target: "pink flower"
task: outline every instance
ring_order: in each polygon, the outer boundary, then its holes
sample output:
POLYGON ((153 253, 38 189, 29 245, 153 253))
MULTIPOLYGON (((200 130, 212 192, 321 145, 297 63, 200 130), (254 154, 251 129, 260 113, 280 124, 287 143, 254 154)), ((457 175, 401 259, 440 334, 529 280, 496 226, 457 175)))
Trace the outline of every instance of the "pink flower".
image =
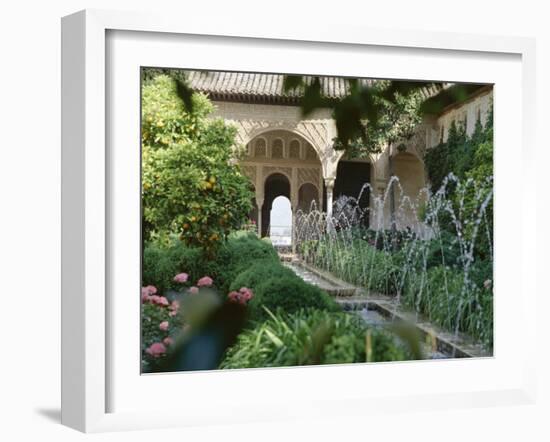
POLYGON ((157 289, 156 287, 152 285, 149 285, 143 288, 146 290, 147 290, 148 294, 151 295, 155 294, 157 293, 157 289))
POLYGON ((179 273, 174 277, 174 281, 178 283, 183 283, 187 282, 189 275, 186 273, 179 273))
POLYGON ((253 298, 253 291, 250 289, 246 287, 241 287, 239 291, 242 295, 242 298, 246 301, 248 301, 253 298))
POLYGON ((166 297, 162 296, 161 295, 158 299, 157 303, 160 305, 165 306, 169 306, 170 304, 170 303, 166 297))
POLYGON ((163 331, 167 331, 169 327, 169 323, 168 321, 164 321, 159 324, 159 329, 163 331))
POLYGON ((228 297, 231 302, 236 302, 244 305, 253 298, 253 294, 252 290, 246 287, 242 287, 237 293, 237 291, 233 291, 228 294, 228 297))
POLYGON ((179 301, 175 300, 169 305, 171 306, 168 307, 170 311, 169 314, 170 317, 173 317, 177 315, 180 307, 179 301))
POLYGON ((199 287, 208 287, 212 285, 213 284, 213 280, 212 278, 208 276, 204 276, 198 280, 197 285, 199 287))
POLYGON ((150 347, 146 349, 146 353, 154 357, 158 357, 162 355, 166 352, 166 348, 164 344, 159 342, 155 342, 157 343, 153 343, 150 347))
POLYGON ((164 345, 169 346, 171 346, 173 343, 173 339, 170 337, 166 337, 163 341, 164 345))
POLYGON ((239 302, 240 297, 240 293, 236 291, 233 291, 228 294, 228 296, 229 300, 233 302, 239 302))
POLYGON ((188 292, 193 295, 198 294, 199 292, 199 288, 195 286, 193 286, 189 288, 188 292))
POLYGON ((142 302, 146 302, 150 300, 150 296, 151 296, 157 293, 157 290, 155 286, 149 285, 150 286, 142 287, 141 290, 141 296, 142 302))
POLYGON ((155 304, 158 304, 159 302, 160 296, 156 295, 153 295, 149 297, 149 301, 155 304))

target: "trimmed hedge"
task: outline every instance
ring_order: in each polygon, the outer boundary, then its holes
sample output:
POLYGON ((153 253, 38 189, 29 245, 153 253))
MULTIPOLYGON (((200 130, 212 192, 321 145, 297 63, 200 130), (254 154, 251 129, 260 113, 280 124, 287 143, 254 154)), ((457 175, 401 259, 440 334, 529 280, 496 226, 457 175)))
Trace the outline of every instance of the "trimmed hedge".
POLYGON ((217 286, 224 291, 228 291, 231 284, 239 274, 258 261, 266 262, 270 261, 276 263, 280 266, 279 259, 276 251, 270 243, 259 238, 254 233, 238 231, 232 234, 220 249, 215 259, 211 264, 214 268, 213 272, 216 277, 217 286))
POLYGON ((317 287, 305 282, 294 274, 293 277, 273 277, 267 280, 256 287, 254 291, 255 295, 249 305, 250 311, 250 316, 252 320, 263 320, 267 318, 266 308, 274 312, 283 311, 287 313, 293 313, 304 308, 312 308, 320 310, 337 311, 339 308, 335 301, 325 292, 317 287))
POLYGON ((245 232, 237 232, 230 236, 213 260, 206 259, 199 249, 187 247, 180 240, 168 247, 150 243, 145 249, 143 263, 143 285, 155 285, 161 294, 168 289, 178 288, 178 284, 173 282, 174 275, 181 272, 188 272, 190 281, 194 281, 205 275, 212 277, 215 285, 222 296, 231 291, 246 287, 253 289, 254 295, 249 304, 249 317, 253 322, 266 319, 265 307, 275 312, 280 310, 289 313, 295 312, 303 308, 314 308, 320 310, 336 311, 340 309, 335 301, 321 289, 305 282, 290 269, 282 265, 275 250, 270 243, 260 239, 255 235, 245 232))
POLYGON ((257 262, 239 274, 231 284, 230 290, 237 290, 241 287, 251 288, 254 292, 254 297, 249 304, 249 314, 251 319, 256 321, 266 319, 267 315, 264 308, 265 307, 274 312, 280 310, 290 313, 305 308, 314 308, 322 310, 336 311, 340 309, 331 297, 319 288, 305 282, 290 269, 282 265, 279 261, 262 260, 257 262))
POLYGON ((150 243, 144 248, 142 266, 142 286, 153 285, 157 288, 159 293, 163 294, 166 290, 178 288, 179 284, 173 281, 174 276, 179 273, 184 272, 190 274, 190 280, 196 280, 203 276, 203 263, 201 251, 197 248, 191 248, 186 246, 180 241, 175 241, 171 245, 166 246, 155 243, 150 243))
POLYGON ((282 265, 278 260, 265 259, 257 261, 237 275, 237 276, 230 285, 230 290, 237 290, 244 286, 256 290, 260 287, 259 286, 267 281, 275 278, 288 279, 295 279, 296 277, 295 273, 290 269, 282 265))
POLYGON ((189 274, 189 279, 194 281, 206 275, 213 278, 216 286, 223 292, 228 291, 229 285, 237 275, 252 264, 258 261, 270 261, 278 263, 277 253, 269 243, 260 239, 253 234, 245 232, 237 232, 230 235, 226 242, 222 245, 214 259, 208 259, 202 252, 200 248, 186 246, 182 241, 175 239, 168 245, 152 242, 146 245, 143 252, 142 275, 142 286, 153 285, 162 293, 170 289, 175 289, 180 286, 172 280, 177 273, 185 272, 189 274))

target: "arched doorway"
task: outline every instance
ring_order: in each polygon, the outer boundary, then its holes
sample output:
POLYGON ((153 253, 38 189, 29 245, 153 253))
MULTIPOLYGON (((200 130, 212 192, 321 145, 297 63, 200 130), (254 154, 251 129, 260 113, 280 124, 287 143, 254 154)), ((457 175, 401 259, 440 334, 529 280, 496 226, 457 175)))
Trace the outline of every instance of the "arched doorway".
POLYGON ((262 207, 262 217, 261 236, 267 236, 271 222, 271 213, 273 202, 278 196, 283 196, 290 200, 290 181, 284 174, 278 173, 273 173, 265 180, 264 189, 264 203, 262 207))
POLYGON ((311 211, 312 209, 321 210, 319 203, 319 194, 317 186, 316 186, 311 183, 304 183, 300 188, 298 194, 298 209, 305 213, 311 211))
POLYGON ((334 190, 334 201, 340 203, 339 211, 352 213, 357 217, 354 222, 360 222, 363 226, 368 227, 369 223, 370 191, 369 187, 371 180, 371 163, 364 161, 343 159, 338 162, 337 172, 334 190))
POLYGON ((290 201, 287 197, 280 195, 273 200, 270 216, 270 222, 269 235, 273 245, 279 247, 290 246, 292 241, 292 226, 293 222, 292 215, 292 210, 290 201))
POLYGON ((393 157, 393 173, 400 181, 393 186, 395 205, 397 228, 402 229, 408 227, 414 227, 418 222, 418 208, 424 203, 422 199, 424 195, 421 191, 425 188, 425 177, 424 164, 418 157, 411 153, 405 152, 401 152, 393 157))

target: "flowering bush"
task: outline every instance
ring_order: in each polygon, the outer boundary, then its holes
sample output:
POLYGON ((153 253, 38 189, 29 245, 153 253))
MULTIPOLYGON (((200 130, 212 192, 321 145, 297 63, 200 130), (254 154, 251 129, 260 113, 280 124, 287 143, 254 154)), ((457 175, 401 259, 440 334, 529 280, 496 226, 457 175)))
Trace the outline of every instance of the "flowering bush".
POLYGON ((164 296, 158 295, 156 287, 150 285, 142 288, 141 293, 141 298, 142 306, 141 310, 142 356, 142 363, 145 371, 155 366, 167 353, 169 349, 173 344, 175 335, 178 333, 180 322, 177 317, 180 309, 180 303, 176 299, 171 302, 164 296))
POLYGON ((250 289, 246 287, 242 287, 237 291, 233 291, 228 294, 228 298, 230 302, 241 303, 239 304, 246 305, 253 297, 253 291, 250 289))
POLYGON ((208 287, 212 286, 213 282, 212 278, 209 277, 209 276, 205 276, 203 277, 197 281, 197 286, 200 287, 208 287))
MULTIPOLYGON (((222 299, 214 289, 214 280, 209 276, 204 276, 198 279, 194 285, 190 285, 188 273, 182 272, 174 276, 173 280, 180 286, 179 294, 173 295, 178 298, 171 301, 165 296, 160 295, 156 287, 152 285, 144 286, 141 290, 142 314, 141 319, 142 329, 142 364, 144 371, 154 371, 160 369, 162 363, 173 347, 178 336, 182 333, 189 332, 194 326, 194 321, 202 318, 204 306, 219 305, 222 299), (183 310, 180 306, 180 298, 184 303, 187 315, 183 315, 183 310), (196 309, 193 315, 193 305, 196 309), (211 300, 215 300, 214 305, 211 300)), ((254 295, 251 289, 242 286, 238 291, 234 291, 228 294, 226 298, 227 302, 247 305, 254 295)))
POLYGON ((167 241, 154 241, 146 243, 143 251, 142 262, 142 285, 153 284, 162 294, 169 290, 180 289, 183 282, 177 282, 176 276, 183 273, 188 274, 188 281, 198 279, 208 269, 200 249, 186 246, 183 242, 176 238, 172 238, 167 241))
POLYGON ((189 275, 186 273, 179 273, 181 274, 177 274, 174 278, 174 281, 178 283, 185 283, 188 281, 189 275))

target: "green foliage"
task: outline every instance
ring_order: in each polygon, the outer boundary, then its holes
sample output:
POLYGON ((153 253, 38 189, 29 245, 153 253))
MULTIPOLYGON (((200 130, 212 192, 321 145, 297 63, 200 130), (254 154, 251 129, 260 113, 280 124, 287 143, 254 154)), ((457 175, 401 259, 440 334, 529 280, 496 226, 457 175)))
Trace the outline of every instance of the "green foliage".
MULTIPOLYGON (((431 268, 425 273, 410 273, 406 282, 402 299, 405 304, 413 307, 427 316, 429 320, 449 330, 464 332, 476 339, 491 347, 493 338, 493 293, 490 286, 485 287, 483 283, 477 285, 475 279, 479 282, 483 278, 491 275, 492 266, 479 265, 473 272, 474 278, 465 278, 463 273, 441 265, 431 268)), ((492 276, 487 279, 491 282, 492 276)))
POLYGON ((450 267, 457 267, 462 265, 461 258, 462 257, 457 237, 446 231, 442 231, 439 236, 429 240, 426 243, 426 264, 427 268, 443 265, 450 267))
POLYGON ((329 271, 343 280, 364 288, 370 293, 378 293, 391 296, 398 296, 407 305, 448 330, 464 332, 481 341, 488 347, 492 347, 492 260, 478 258, 466 263, 467 252, 462 251, 460 242, 456 235, 444 230, 432 238, 424 240, 412 237, 402 237, 398 251, 393 251, 391 244, 377 241, 384 232, 377 237, 366 231, 349 229, 337 232, 314 241, 305 242, 300 248, 303 257, 311 264, 329 271))
POLYGON ((259 324, 254 328, 246 331, 240 335, 237 342, 227 353, 220 368, 239 368, 272 367, 343 363, 405 360, 409 358, 407 351, 389 334, 381 330, 367 329, 362 321, 354 315, 306 309, 290 314, 281 312, 275 314, 267 312, 268 320, 259 324))
MULTIPOLYGON (((422 99, 421 93, 417 90, 405 95, 403 95, 396 91, 391 100, 382 96, 376 96, 375 102, 379 109, 379 114, 377 124, 367 124, 367 141, 365 146, 366 152, 382 152, 388 145, 409 139, 413 136, 418 125, 421 123, 422 117, 420 110, 422 99)), ((377 82, 378 87, 388 88, 392 82, 377 82)))
POLYGON ((453 121, 449 129, 447 140, 428 150, 425 155, 424 161, 433 192, 437 191, 442 185, 445 178, 451 173, 461 179, 472 177, 478 181, 482 181, 493 174, 493 163, 492 159, 493 143, 492 111, 490 110, 485 127, 477 120, 475 129, 471 136, 467 136, 464 125, 457 126, 453 121))
POLYGON ((268 242, 261 240, 254 234, 241 232, 231 236, 227 242, 219 251, 213 273, 217 278, 218 286, 225 291, 237 290, 244 286, 254 290, 254 297, 249 305, 251 320, 260 320, 265 318, 265 307, 275 311, 279 308, 288 312, 296 311, 301 308, 309 307, 332 310, 339 308, 335 302, 323 291, 305 282, 290 269, 282 265, 273 247, 268 242))
MULTIPOLYGON (((369 98, 363 97, 369 107, 376 110, 376 116, 372 116, 363 132, 344 142, 340 136, 341 131, 350 132, 349 128, 345 127, 339 128, 338 136, 335 140, 334 149, 346 149, 349 157, 365 157, 372 153, 379 153, 385 150, 390 144, 405 141, 411 138, 414 134, 416 127, 421 123, 422 117, 421 111, 422 97, 418 90, 411 91, 405 95, 396 91, 388 96, 385 92, 391 88, 392 81, 378 81, 369 88, 370 93, 369 98)), ((344 113, 340 116, 338 112, 343 112, 348 110, 336 107, 335 112, 336 121, 342 120, 340 126, 352 124, 344 118, 344 113)))
POLYGON ((189 112, 177 93, 177 82, 167 75, 159 75, 152 80, 144 84, 142 88, 142 145, 153 149, 166 148, 174 144, 198 140, 202 134, 209 127, 206 118, 213 110, 213 106, 205 95, 199 94, 192 95, 193 107, 193 112, 189 112))
MULTIPOLYGON (((490 112, 486 129, 479 137, 477 147, 474 155, 471 169, 465 173, 466 178, 471 180, 477 185, 478 191, 476 195, 472 190, 464 200, 464 207, 465 216, 470 216, 475 215, 479 207, 478 200, 483 200, 489 197, 490 199, 485 209, 483 216, 483 221, 481 227, 482 231, 477 233, 475 248, 474 252, 478 258, 492 261, 493 253, 492 235, 494 222, 493 217, 493 200, 492 196, 493 192, 493 138, 492 115, 490 112), (486 231, 490 232, 490 238, 486 233, 486 231)), ((471 226, 466 233, 471 238, 474 233, 474 226, 471 226)))
POLYGON ((179 69, 159 68, 141 68, 141 75, 142 85, 151 83, 156 77, 161 75, 168 76, 176 82, 176 91, 179 97, 184 104, 188 112, 191 113, 195 112, 194 92, 188 83, 185 71, 179 69))
MULTIPOLYGON (((216 275, 219 284, 218 286, 227 292, 231 284, 238 275, 249 268, 256 263, 261 262, 271 262, 278 266, 281 266, 277 253, 270 243, 261 239, 254 233, 240 231, 231 234, 228 239, 220 248, 217 253, 215 258, 211 263, 212 273, 216 275)), ((244 286, 251 288, 255 286, 245 284, 234 288, 237 289, 244 286)))
POLYGON ((423 87, 435 85, 430 82, 389 81, 379 80, 372 82, 352 78, 346 79, 348 91, 346 96, 338 100, 331 99, 323 95, 320 77, 305 77, 293 75, 286 75, 284 82, 285 92, 302 94, 302 98, 300 103, 303 115, 307 115, 319 108, 331 108, 336 125, 338 135, 335 141, 335 148, 347 150, 351 156, 360 156, 374 152, 378 152, 390 142, 408 138, 410 130, 419 123, 422 109, 422 97, 419 90, 423 87))
POLYGON ((144 300, 144 290, 147 291, 150 287, 142 287, 141 322, 141 346, 142 370, 145 372, 153 371, 164 361, 167 354, 173 343, 177 338, 181 331, 182 323, 182 318, 179 312, 179 306, 178 302, 168 303, 167 298, 156 295, 149 299, 146 294, 144 300), (150 300, 155 298, 157 301, 150 300), (165 302, 156 302, 161 300, 165 302), (156 351, 150 352, 156 348, 156 351))
POLYGON ((232 282, 230 286, 231 291, 244 287, 255 289, 270 279, 293 279, 297 277, 292 270, 282 265, 278 260, 270 259, 263 259, 254 262, 249 266, 245 267, 242 272, 240 272, 232 282))
MULTIPOLYGON (((433 192, 441 191, 446 177, 451 173, 462 181, 459 186, 452 183, 447 183, 446 193, 449 199, 453 200, 452 209, 457 214, 463 230, 461 234, 464 238, 475 243, 475 255, 477 259, 492 259, 493 205, 492 199, 493 185, 493 138, 492 111, 490 111, 484 128, 478 120, 474 133, 470 136, 466 135, 464 128, 456 128, 453 122, 450 128, 447 141, 427 151, 425 158, 426 169, 431 182, 433 192), (476 220, 480 218, 481 223, 471 222, 468 226, 463 220, 476 220)), ((443 209, 438 215, 441 228, 455 235, 457 231, 447 209, 443 209)))
POLYGON ((186 244, 199 246, 210 254, 229 232, 238 228, 245 220, 251 208, 250 182, 240 171, 239 167, 232 162, 236 154, 233 148, 236 129, 219 120, 211 120, 207 118, 213 108, 207 98, 199 94, 193 95, 193 112, 188 112, 179 95, 176 81, 165 75, 158 75, 143 85, 142 96, 142 181, 143 227, 144 238, 148 239, 176 232, 186 244))
POLYGON ((164 321, 168 322, 172 321, 172 317, 169 316, 169 310, 161 306, 150 303, 142 304, 142 326, 141 330, 142 342, 142 352, 153 343, 156 342, 161 342, 167 337, 169 333, 160 329, 159 326, 164 321))
POLYGON ((202 272, 203 262, 201 251, 197 248, 188 247, 180 241, 176 240, 169 245, 162 245, 158 243, 151 243, 146 245, 143 252, 142 271, 142 285, 153 285, 162 293, 169 289, 177 288, 181 285, 173 281, 174 275, 184 272, 190 274, 190 280, 195 280, 203 276, 202 272))
POLYGON ((338 307, 334 300, 325 292, 317 287, 307 283, 294 274, 287 273, 287 275, 280 274, 269 278, 253 288, 255 295, 249 305, 251 319, 258 321, 266 318, 266 308, 272 311, 284 311, 288 313, 292 313, 304 308, 313 308, 321 310, 337 311, 338 307))
MULTIPOLYGON (((229 286, 238 274, 256 263, 271 263, 278 268, 284 269, 279 263, 277 254, 273 247, 265 241, 258 238, 255 234, 246 232, 236 232, 229 235, 227 239, 219 248, 214 257, 205 256, 200 248, 186 245, 183 241, 173 238, 169 240, 147 242, 144 248, 142 267, 142 285, 154 285, 162 293, 169 289, 177 289, 181 285, 173 281, 175 275, 182 272, 188 273, 190 281, 195 281, 206 275, 211 276, 220 290, 224 293, 228 292, 229 286)), ((243 284, 235 289, 245 286, 253 287, 252 285, 243 284)))
POLYGON ((334 234, 324 236, 314 244, 306 244, 301 249, 302 255, 306 261, 319 268, 329 271, 344 280, 352 284, 364 287, 373 292, 390 295, 396 293, 400 278, 401 261, 397 260, 397 256, 383 250, 379 250, 373 245, 379 241, 372 239, 372 244, 368 241, 371 237, 366 234, 362 237, 346 231, 341 231, 334 234))

